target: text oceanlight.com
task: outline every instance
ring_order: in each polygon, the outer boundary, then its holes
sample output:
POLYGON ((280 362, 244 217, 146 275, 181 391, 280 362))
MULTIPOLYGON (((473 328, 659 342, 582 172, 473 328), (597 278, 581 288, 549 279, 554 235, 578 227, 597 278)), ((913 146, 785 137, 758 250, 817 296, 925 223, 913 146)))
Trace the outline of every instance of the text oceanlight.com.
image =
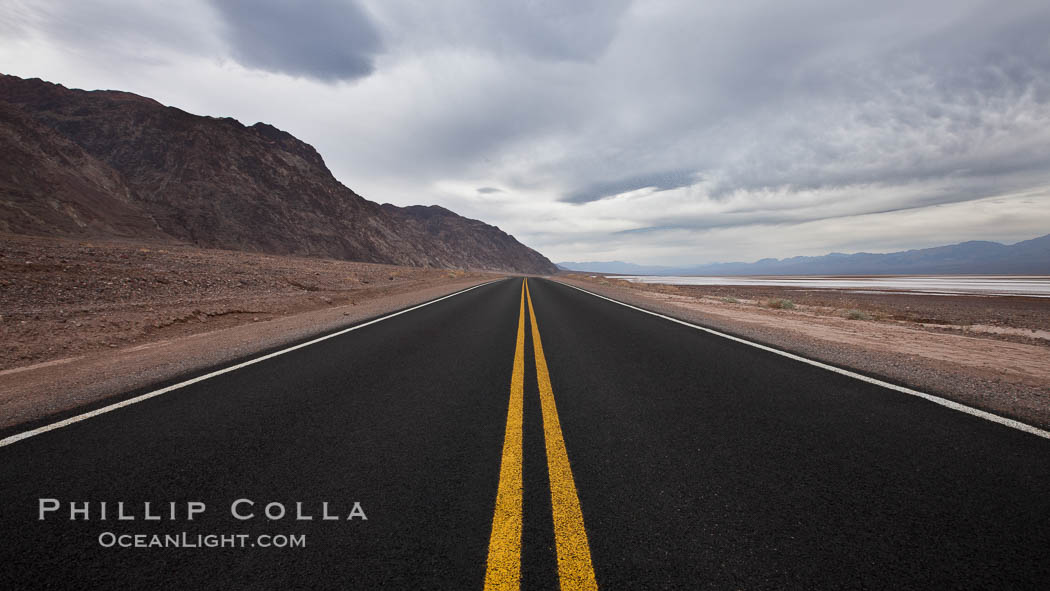
POLYGON ((279 534, 262 534, 258 535, 238 534, 191 534, 184 532, 177 534, 119 534, 111 532, 102 532, 98 538, 99 545, 105 548, 141 548, 145 549, 162 548, 304 548, 306 544, 306 534, 291 535, 279 534))

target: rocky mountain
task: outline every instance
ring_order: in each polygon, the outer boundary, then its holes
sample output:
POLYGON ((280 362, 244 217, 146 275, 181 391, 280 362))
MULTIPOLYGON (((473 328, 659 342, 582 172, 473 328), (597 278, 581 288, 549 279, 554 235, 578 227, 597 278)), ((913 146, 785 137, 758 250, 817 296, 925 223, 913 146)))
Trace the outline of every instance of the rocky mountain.
POLYGON ((783 259, 764 259, 751 263, 726 263, 681 267, 665 267, 634 265, 617 261, 607 262, 564 262, 557 265, 563 269, 607 273, 663 275, 673 274, 686 275, 881 275, 912 274, 1027 274, 1050 275, 1050 234, 1009 245, 986 241, 971 241, 952 245, 882 254, 866 253, 847 254, 837 253, 814 257, 795 257, 783 259))
POLYGON ((187 242, 201 247, 313 256, 402 265, 496 270, 509 272, 550 273, 557 269, 549 260, 494 226, 463 217, 440 207, 399 207, 370 202, 336 181, 315 148, 264 122, 246 127, 234 119, 196 116, 128 92, 74 90, 39 80, 0 75, 0 148, 6 156, 0 163, 0 231, 42 235, 97 235, 187 242))
POLYGON ((131 199, 130 190, 116 171, 86 152, 78 145, 9 104, 0 102, 0 147, 4 156, 0 161, 0 231, 24 234, 45 233, 59 235, 138 237, 154 240, 167 237, 147 212, 131 199))

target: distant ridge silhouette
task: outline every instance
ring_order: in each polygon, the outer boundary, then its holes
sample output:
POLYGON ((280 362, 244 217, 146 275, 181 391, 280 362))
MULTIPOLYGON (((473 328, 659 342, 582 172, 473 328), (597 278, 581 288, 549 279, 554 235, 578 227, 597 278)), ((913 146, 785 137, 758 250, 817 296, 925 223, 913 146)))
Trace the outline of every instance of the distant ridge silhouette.
POLYGON ((766 258, 752 263, 721 263, 690 266, 657 266, 637 265, 618 261, 602 262, 558 262, 560 269, 614 274, 685 275, 888 275, 911 274, 1017 274, 1050 275, 1050 233, 1043 236, 1009 245, 987 241, 970 241, 952 245, 882 254, 864 253, 849 254, 835 253, 822 256, 779 259, 766 258))

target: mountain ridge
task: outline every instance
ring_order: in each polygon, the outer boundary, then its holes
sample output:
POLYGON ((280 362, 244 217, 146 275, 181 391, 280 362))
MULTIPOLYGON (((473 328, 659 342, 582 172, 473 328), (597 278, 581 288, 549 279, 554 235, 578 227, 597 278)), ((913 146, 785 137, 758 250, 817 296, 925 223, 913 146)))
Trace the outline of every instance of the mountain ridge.
POLYGON ((370 202, 336 180, 314 147, 263 121, 247 126, 234 119, 198 116, 129 92, 76 90, 40 80, 0 75, 0 148, 20 158, 0 163, 0 230, 34 235, 95 236, 172 240, 209 248, 321 257, 390 264, 548 274, 557 270, 547 258, 495 227, 441 208, 440 216, 422 206, 405 208, 370 202))
POLYGON ((914 274, 1050 274, 1050 234, 1008 245, 989 241, 971 241, 922 249, 916 249, 880 254, 863 252, 850 254, 835 253, 819 256, 798 256, 781 259, 766 258, 750 263, 733 262, 688 266, 663 266, 639 265, 618 261, 558 262, 559 269, 616 274, 662 275, 887 275, 914 274))

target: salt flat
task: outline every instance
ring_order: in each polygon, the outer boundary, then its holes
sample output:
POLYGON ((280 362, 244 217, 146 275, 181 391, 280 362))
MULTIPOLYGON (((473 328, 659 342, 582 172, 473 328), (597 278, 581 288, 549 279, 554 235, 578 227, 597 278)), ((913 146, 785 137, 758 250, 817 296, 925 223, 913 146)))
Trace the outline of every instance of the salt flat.
POLYGON ((655 283, 677 285, 708 285, 772 286, 844 290, 855 291, 904 292, 912 294, 1019 295, 1039 297, 1050 297, 1050 276, 950 275, 910 276, 666 276, 624 275, 617 278, 639 283, 655 283))

